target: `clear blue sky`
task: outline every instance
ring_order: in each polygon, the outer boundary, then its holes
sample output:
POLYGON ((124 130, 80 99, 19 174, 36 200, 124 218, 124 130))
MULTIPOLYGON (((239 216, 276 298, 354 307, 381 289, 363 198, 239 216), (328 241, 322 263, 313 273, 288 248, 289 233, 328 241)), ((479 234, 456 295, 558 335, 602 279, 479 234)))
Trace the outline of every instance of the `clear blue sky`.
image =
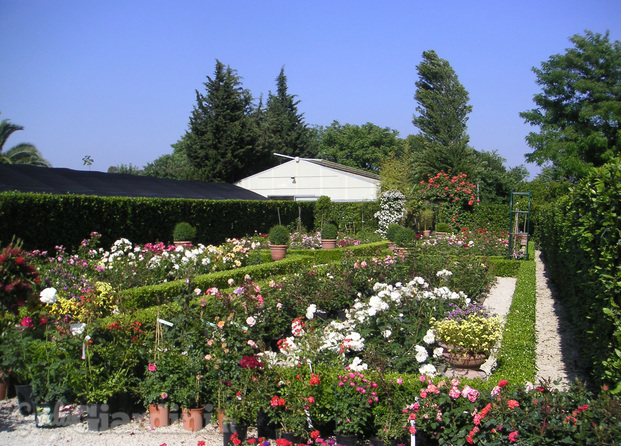
MULTIPOLYGON (((170 146, 185 133, 197 90, 204 92, 203 82, 213 74, 216 58, 236 70, 255 98, 275 90, 275 78, 284 65, 290 93, 297 95, 307 123, 328 126, 334 121, 360 125, 367 122, 397 130, 402 138, 418 132, 411 122, 415 107, 416 65, 420 63, 423 51, 432 49, 449 62, 469 93, 473 109, 468 124, 471 145, 478 150, 497 150, 510 167, 525 163, 524 154, 530 151, 524 140, 531 128, 517 115, 533 107, 532 96, 540 91, 531 68, 571 46, 568 37, 588 30, 603 33, 609 29, 611 40, 621 40, 621 0, 488 1, 384 1, 306 0, 271 1, 55 0, 0 0, 0 119, 7 119, 26 128, 13 134, 4 148, 23 142, 34 143, 53 166, 85 170, 82 160, 86 154, 93 158, 92 170, 106 171, 110 165, 131 164, 141 167, 172 150, 170 146)), ((539 171, 532 165, 526 165, 533 174, 539 171)))

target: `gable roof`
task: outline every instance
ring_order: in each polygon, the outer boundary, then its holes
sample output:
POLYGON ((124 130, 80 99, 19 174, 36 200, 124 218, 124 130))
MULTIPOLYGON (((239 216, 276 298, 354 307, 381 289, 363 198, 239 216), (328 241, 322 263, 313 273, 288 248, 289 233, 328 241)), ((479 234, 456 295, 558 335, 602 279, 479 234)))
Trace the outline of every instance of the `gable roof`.
POLYGON ((206 199, 217 200, 221 199, 266 200, 263 196, 238 186, 226 183, 212 183, 196 181, 185 181, 125 174, 116 174, 93 171, 81 171, 64 168, 48 168, 25 165, 7 164, 0 164, 0 192, 7 191, 59 194, 79 194, 83 195, 164 198, 206 199))
POLYGON ((357 175, 376 180, 380 180, 380 176, 376 174, 360 169, 344 165, 334 162, 321 159, 306 159, 302 158, 303 160, 325 167, 357 175))

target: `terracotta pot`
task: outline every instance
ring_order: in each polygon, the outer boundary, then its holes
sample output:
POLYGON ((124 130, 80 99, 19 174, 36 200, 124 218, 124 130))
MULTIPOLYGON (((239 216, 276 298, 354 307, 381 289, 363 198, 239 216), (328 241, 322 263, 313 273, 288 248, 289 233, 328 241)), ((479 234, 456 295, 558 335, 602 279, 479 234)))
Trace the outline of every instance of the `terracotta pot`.
POLYGON ((149 405, 149 409, 150 423, 154 428, 161 427, 165 427, 169 425, 169 419, 170 411, 168 407, 163 405, 149 405))
POLYGON ((288 245, 270 245, 270 248, 272 260, 277 261, 283 259, 286 255, 288 245))
POLYGON ((7 398, 9 386, 9 382, 8 377, 4 376, 0 377, 0 400, 3 400, 7 398))
POLYGON ((218 410, 217 415, 218 415, 218 419, 219 433, 222 434, 223 434, 223 428, 225 413, 223 410, 218 410))
POLYGON ((423 230, 423 236, 429 238, 431 233, 431 230, 423 230))
POLYGON ((183 427, 184 429, 190 431, 197 431, 203 428, 203 423, 204 405, 203 407, 191 409, 182 409, 183 427))
POLYGON ((322 249, 332 249, 336 248, 336 239, 323 239, 321 240, 322 244, 322 249))
POLYGON ((188 246, 192 244, 192 242, 190 241, 175 241, 173 242, 175 246, 188 246))
POLYGON ((451 366, 457 368, 474 369, 478 369, 487 359, 487 355, 482 354, 472 355, 466 355, 458 353, 453 353, 449 350, 444 352, 443 356, 451 366))

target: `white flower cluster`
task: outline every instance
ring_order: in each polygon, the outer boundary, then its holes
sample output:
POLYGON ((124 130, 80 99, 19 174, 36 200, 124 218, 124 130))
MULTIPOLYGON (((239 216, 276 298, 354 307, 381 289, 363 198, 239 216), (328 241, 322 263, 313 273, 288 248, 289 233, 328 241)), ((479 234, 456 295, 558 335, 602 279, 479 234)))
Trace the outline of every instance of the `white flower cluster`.
POLYGON ((406 203, 406 197, 399 190, 390 190, 383 193, 380 198, 380 210, 374 214, 374 217, 378 219, 379 228, 376 232, 384 235, 388 227, 392 223, 398 223, 405 217, 406 211, 405 207, 406 203))

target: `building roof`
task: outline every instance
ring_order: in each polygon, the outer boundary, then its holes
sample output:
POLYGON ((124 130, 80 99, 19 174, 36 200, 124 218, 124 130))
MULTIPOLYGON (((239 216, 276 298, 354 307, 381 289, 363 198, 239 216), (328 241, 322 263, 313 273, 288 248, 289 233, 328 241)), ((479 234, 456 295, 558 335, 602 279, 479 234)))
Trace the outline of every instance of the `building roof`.
POLYGON ((377 180, 380 180, 380 176, 376 174, 366 171, 334 162, 321 159, 308 159, 302 158, 302 160, 306 161, 325 167, 365 177, 377 180))
POLYGON ((196 181, 184 181, 126 174, 117 174, 94 171, 81 171, 64 168, 50 168, 10 164, 0 164, 0 192, 9 191, 58 194, 73 194, 103 196, 114 196, 160 198, 207 199, 215 200, 224 199, 259 200, 265 200, 265 197, 238 186, 226 183, 212 183, 196 181))

